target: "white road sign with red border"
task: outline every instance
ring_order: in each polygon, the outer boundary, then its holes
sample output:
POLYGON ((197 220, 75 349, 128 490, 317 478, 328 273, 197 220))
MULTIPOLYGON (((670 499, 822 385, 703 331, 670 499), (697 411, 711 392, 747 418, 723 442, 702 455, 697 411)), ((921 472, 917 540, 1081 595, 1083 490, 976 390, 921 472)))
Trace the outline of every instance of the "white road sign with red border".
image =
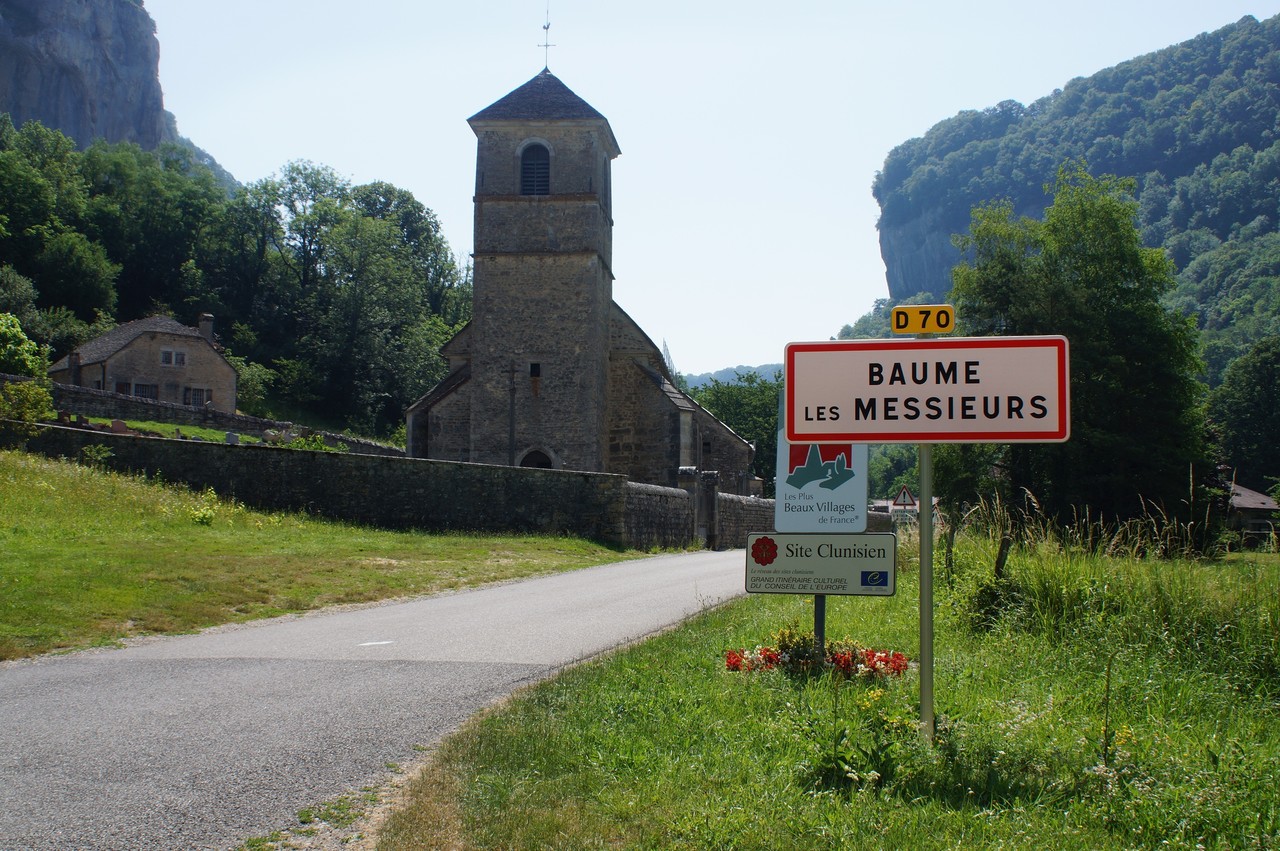
POLYGON ((851 340, 788 344, 785 351, 786 439, 794 443, 972 443, 1063 442, 1070 433, 1068 342, 1061 336, 1038 337, 1009 337, 851 340))

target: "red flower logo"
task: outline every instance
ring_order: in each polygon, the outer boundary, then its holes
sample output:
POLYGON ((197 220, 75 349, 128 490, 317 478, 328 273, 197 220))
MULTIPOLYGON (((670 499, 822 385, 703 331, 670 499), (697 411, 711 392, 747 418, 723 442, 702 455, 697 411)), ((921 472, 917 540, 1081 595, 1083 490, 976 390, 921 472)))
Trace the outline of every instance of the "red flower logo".
POLYGON ((753 543, 751 553, 754 562, 765 567, 776 560, 778 552, 777 546, 774 540, 767 536, 762 536, 753 543))

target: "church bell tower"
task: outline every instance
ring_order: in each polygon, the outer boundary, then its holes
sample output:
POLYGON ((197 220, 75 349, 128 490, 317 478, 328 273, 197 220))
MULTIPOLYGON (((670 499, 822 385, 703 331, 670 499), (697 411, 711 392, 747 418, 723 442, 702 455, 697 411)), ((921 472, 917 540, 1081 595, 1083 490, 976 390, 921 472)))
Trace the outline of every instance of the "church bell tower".
POLYGON ((474 207, 473 312, 470 328, 470 461, 600 471, 605 469, 611 307, 612 303, 610 167, 620 152, 608 121, 545 68, 539 75, 467 120, 478 138, 474 207))

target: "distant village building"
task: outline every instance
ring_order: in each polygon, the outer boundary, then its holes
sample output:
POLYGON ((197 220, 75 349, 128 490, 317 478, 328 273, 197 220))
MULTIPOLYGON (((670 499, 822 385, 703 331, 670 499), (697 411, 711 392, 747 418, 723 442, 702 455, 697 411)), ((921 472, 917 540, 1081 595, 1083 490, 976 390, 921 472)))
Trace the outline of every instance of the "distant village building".
POLYGON ((125 323, 95 339, 77 347, 49 368, 49 377, 55 382, 196 407, 210 407, 216 410, 235 413, 238 374, 213 343, 213 316, 203 313, 198 328, 186 326, 167 316, 154 316, 125 323))
POLYGON ((1246 538, 1261 541, 1275 536, 1280 526, 1280 505, 1268 495, 1241 486, 1233 482, 1231 486, 1229 527, 1242 533, 1246 538))
POLYGON ((608 121, 545 68, 540 74, 468 120, 478 139, 475 196, 472 321, 442 348, 451 370, 441 383, 407 410, 408 453, 414 457, 505 465, 619 473, 635 481, 675 486, 680 468, 717 471, 720 490, 748 494, 760 484, 748 472, 754 448, 677 388, 659 349, 613 299, 611 161, 621 152, 608 121))

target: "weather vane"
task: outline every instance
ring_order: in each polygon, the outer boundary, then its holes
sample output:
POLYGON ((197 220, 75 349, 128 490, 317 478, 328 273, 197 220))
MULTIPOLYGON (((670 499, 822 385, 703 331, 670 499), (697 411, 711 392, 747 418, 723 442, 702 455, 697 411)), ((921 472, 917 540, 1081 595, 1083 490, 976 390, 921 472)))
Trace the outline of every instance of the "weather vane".
POLYGON ((544 70, 549 70, 549 48, 557 45, 549 43, 549 29, 551 25, 549 18, 549 0, 546 7, 546 13, 545 22, 543 26, 544 34, 544 42, 537 46, 544 47, 544 70))

